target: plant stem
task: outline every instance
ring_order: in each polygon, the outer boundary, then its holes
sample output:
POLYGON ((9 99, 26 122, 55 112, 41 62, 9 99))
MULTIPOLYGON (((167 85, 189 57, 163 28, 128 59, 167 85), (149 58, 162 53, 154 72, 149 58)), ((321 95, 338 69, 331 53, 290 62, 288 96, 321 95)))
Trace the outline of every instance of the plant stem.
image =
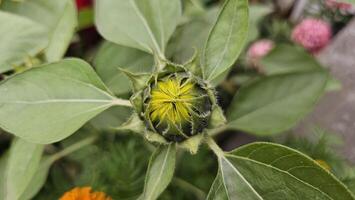
POLYGON ((132 107, 132 105, 130 101, 128 100, 117 98, 118 99, 114 99, 112 102, 113 105, 124 106, 128 107, 132 107))
POLYGON ((225 125, 214 129, 210 129, 208 132, 208 135, 213 136, 211 137, 215 136, 224 131, 227 130, 228 127, 225 125))
POLYGON ((174 177, 173 179, 173 183, 178 186, 186 190, 190 191, 194 194, 195 194, 198 200, 202 200, 206 198, 206 196, 205 192, 201 190, 201 189, 190 183, 185 180, 178 177, 174 177))
POLYGON ((225 157, 224 156, 224 152, 216 143, 212 137, 208 136, 207 135, 206 142, 211 149, 217 156, 219 158, 225 157))
POLYGON ((97 136, 93 136, 82 140, 81 141, 74 144, 68 147, 57 153, 52 155, 48 158, 49 162, 54 162, 59 159, 72 153, 88 145, 93 143, 97 138, 97 136))

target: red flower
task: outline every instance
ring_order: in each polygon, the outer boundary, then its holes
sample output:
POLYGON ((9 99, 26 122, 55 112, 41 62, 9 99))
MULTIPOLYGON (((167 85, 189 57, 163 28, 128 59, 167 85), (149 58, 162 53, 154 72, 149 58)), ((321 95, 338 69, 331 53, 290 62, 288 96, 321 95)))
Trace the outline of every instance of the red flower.
POLYGON ((332 30, 330 24, 320 19, 309 18, 302 21, 293 29, 292 34, 292 39, 294 42, 299 44, 309 51, 313 53, 316 53, 326 46, 327 46, 331 39, 332 34, 332 30))

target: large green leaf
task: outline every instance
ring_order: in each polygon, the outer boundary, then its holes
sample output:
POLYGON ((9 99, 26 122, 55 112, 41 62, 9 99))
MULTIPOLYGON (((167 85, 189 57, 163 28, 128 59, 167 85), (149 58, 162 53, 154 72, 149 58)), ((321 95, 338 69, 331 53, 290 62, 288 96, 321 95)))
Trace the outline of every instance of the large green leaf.
MULTIPOLYGON (((307 72, 312 71, 319 70, 321 67, 315 57, 312 56, 302 48, 297 46, 293 46, 285 44, 282 44, 277 46, 267 55, 261 60, 261 64, 263 72, 268 75, 280 74, 300 72, 307 72)), ((330 91, 339 90, 341 87, 341 83, 337 80, 330 76, 329 75, 326 87, 326 91, 330 91)))
MULTIPOLYGON (((353 196, 345 186, 331 174, 310 158, 303 154, 297 151, 281 145, 269 143, 253 143, 237 149, 219 158, 220 170, 220 174, 221 178, 216 180, 213 185, 219 184, 224 190, 218 192, 223 195, 227 193, 229 199, 258 200, 294 200, 303 199, 336 200, 354 200, 353 196)), ((217 191, 215 185, 211 191, 217 191)), ((220 196, 215 195, 215 199, 220 196)))
POLYGON ((102 79, 105 83, 115 94, 120 95, 127 93, 131 91, 131 86, 130 81, 124 73, 118 69, 121 68, 127 70, 134 73, 139 73, 148 72, 152 71, 153 64, 154 64, 152 56, 144 52, 135 49, 114 44, 109 42, 105 42, 100 48, 96 56, 94 61, 94 65, 96 69, 98 74, 102 79))
POLYGON ((202 63, 204 71, 204 75, 205 79, 210 80, 214 79, 231 67, 236 60, 244 46, 244 44, 247 38, 248 28, 248 0, 227 0, 223 6, 221 11, 215 24, 210 33, 203 52, 202 57, 202 63))
POLYGON ((135 48, 151 53, 157 53, 159 56, 164 57, 165 45, 174 31, 181 15, 181 4, 180 0, 171 0, 167 1, 155 0, 101 0, 96 2, 95 6, 96 18, 96 24, 100 33, 108 40, 118 44, 135 48))
POLYGON ((61 61, 45 65, 32 69, 8 79, 0 84, 0 127, 17 136, 36 143, 49 143, 58 141, 72 134, 89 120, 101 112, 113 105, 127 102, 113 97, 88 63, 78 59, 66 59, 61 61))
POLYGON ((283 44, 277 46, 266 56, 262 59, 260 64, 263 66, 263 70, 267 75, 278 74, 288 73, 295 72, 304 72, 318 70, 322 67, 318 63, 314 57, 313 57, 303 49, 299 47, 283 44))
POLYGON ((5 0, 3 5, 0 5, 2 9, 13 13, 27 17, 41 24, 46 27, 47 33, 50 40, 48 45, 44 52, 46 59, 51 62, 56 61, 62 58, 68 47, 70 43, 76 28, 77 24, 77 15, 76 8, 72 0, 32 0, 20 2, 13 1, 9 0, 5 0))
POLYGON ((27 59, 32 56, 34 56, 44 49, 48 43, 48 39, 45 28, 39 24, 26 18, 9 13, 0 11, 0 73, 13 69, 14 66, 20 65, 27 59))
POLYGON ((4 176, 2 177, 3 187, 2 191, 4 192, 2 200, 12 200, 19 199, 34 176, 35 175, 40 162, 43 150, 44 145, 30 143, 16 137, 12 144, 9 152, 9 156, 7 160, 4 176))
POLYGON ((140 199, 149 200, 154 200, 158 198, 160 194, 164 191, 171 181, 172 180, 175 168, 176 156, 176 149, 175 144, 171 144, 167 145, 161 145, 156 149, 151 158, 146 176, 144 191, 140 199))
POLYGON ((227 112, 228 125, 230 128, 242 130, 250 133, 262 136, 276 134, 286 130, 293 126, 307 114, 312 110, 320 96, 324 93, 324 89, 327 81, 328 75, 326 71, 320 70, 319 71, 298 73, 275 75, 259 78, 241 88, 232 101, 232 103, 227 112))

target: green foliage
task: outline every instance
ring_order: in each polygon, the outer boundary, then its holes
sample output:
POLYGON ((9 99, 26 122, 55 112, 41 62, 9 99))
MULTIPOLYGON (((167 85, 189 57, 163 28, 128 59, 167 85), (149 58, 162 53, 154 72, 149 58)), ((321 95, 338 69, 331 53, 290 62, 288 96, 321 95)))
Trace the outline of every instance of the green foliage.
POLYGON ((167 51, 168 56, 170 57, 172 61, 179 63, 184 63, 188 61, 193 55, 195 50, 199 55, 202 53, 204 45, 208 37, 209 32, 215 23, 218 12, 218 6, 210 8, 205 12, 204 12, 199 15, 191 17, 191 19, 185 23, 177 27, 177 29, 174 34, 169 44, 167 51))
POLYGON ((285 44, 282 44, 277 46, 266 56, 262 59, 261 64, 263 67, 263 71, 268 75, 283 74, 290 73, 305 72, 318 71, 322 68, 318 62, 310 55, 306 51, 300 47, 297 47, 285 44))
POLYGON ((156 149, 151 158, 149 164, 145 181, 144 191, 142 195, 139 199, 146 200, 154 200, 158 198, 160 194, 164 191, 169 184, 173 177, 175 168, 176 150, 175 144, 170 144, 168 145, 161 145, 156 149))
POLYGON ((247 43, 251 42, 251 41, 255 40, 259 37, 260 33, 258 29, 259 29, 259 23, 261 23, 262 19, 272 12, 272 10, 271 6, 259 5, 250 5, 249 8, 250 15, 249 18, 249 31, 247 43))
POLYGON ((39 24, 33 21, 26 18, 2 11, 0 10, 0 36, 0 73, 13 69, 17 66, 22 64, 31 57, 37 55, 40 51, 44 49, 48 43, 48 39, 45 28, 39 24))
POLYGON ((5 173, 1 177, 0 181, 4 185, 0 185, 4 188, 1 188, 0 199, 7 200, 20 199, 21 195, 24 193, 32 178, 34 177, 40 162, 44 146, 42 145, 30 143, 20 139, 15 139, 9 151, 9 154, 3 169, 5 173))
POLYGON ((136 138, 121 138, 118 140, 124 140, 114 144, 112 144, 105 148, 96 148, 94 152, 95 157, 87 157, 94 151, 89 151, 81 156, 82 158, 78 161, 84 162, 85 166, 78 180, 75 184, 78 185, 90 185, 97 190, 104 191, 115 199, 135 199, 140 195, 143 190, 144 182, 144 176, 148 160, 150 152, 145 146, 145 144, 136 138), (86 155, 86 158, 82 157, 86 155))
POLYGON ((104 82, 115 94, 120 95, 127 93, 131 91, 129 80, 119 68, 127 70, 131 72, 136 73, 151 72, 153 65, 153 57, 150 55, 142 51, 114 44, 109 42, 104 42, 96 54, 94 61, 94 65, 96 68, 98 74, 104 82))
POLYGON ((20 137, 32 142, 39 143, 49 143, 58 141, 70 135, 82 126, 86 122, 101 112, 113 105, 116 98, 112 96, 93 70, 87 63, 77 59, 67 59, 59 62, 45 65, 27 71, 11 78, 1 83, 0 88, 0 93, 8 94, 0 96, 0 105, 2 105, 0 112, 0 125, 6 130, 20 137), (21 126, 18 125, 17 121, 21 121, 21 126))
POLYGON ((301 119, 310 112, 319 98, 323 95, 328 79, 329 75, 317 61, 303 50, 286 45, 282 45, 275 48, 262 62, 262 66, 267 76, 260 77, 253 80, 244 85, 235 96, 227 112, 227 116, 230 122, 228 127, 241 130, 258 135, 271 135, 280 133, 287 130, 293 126, 301 119), (286 56, 285 52, 288 52, 286 56))
POLYGON ((235 61, 239 55, 244 46, 244 44, 247 38, 248 28, 248 0, 227 0, 223 6, 221 12, 220 12, 216 22, 209 35, 204 49, 202 55, 202 63, 204 74, 204 78, 211 81, 215 79, 229 68, 230 68, 235 61))
POLYGON ((355 4, 355 0, 341 0, 341 2, 348 3, 355 4))
POLYGON ((112 144, 106 145, 110 140, 102 138, 97 144, 87 146, 76 152, 70 155, 68 159, 60 164, 54 165, 51 171, 45 187, 34 199, 57 199, 65 192, 73 187, 90 186, 95 190, 104 192, 109 195, 114 199, 131 200, 135 199, 140 195, 143 190, 144 182, 144 175, 147 167, 150 150, 143 141, 138 138, 130 136, 131 137, 117 137, 112 144), (75 179, 71 178, 73 170, 78 172, 75 175, 75 179))
POLYGON ((157 53, 162 58, 164 58, 165 47, 167 42, 177 26, 181 13, 181 4, 180 0, 161 1, 157 0, 134 0, 130 1, 122 0, 103 0, 96 2, 96 24, 100 32, 107 40, 126 46, 142 50, 152 54, 157 53))
POLYGON ((270 143, 253 143, 244 146, 224 155, 217 153, 220 166, 220 171, 213 185, 208 199, 226 199, 223 197, 228 197, 228 199, 268 199, 272 200, 279 199, 339 199, 343 200, 348 199, 355 199, 348 189, 330 173, 324 169, 314 161, 301 153, 284 146, 270 143))
MULTIPOLYGON (((9 0, 5 0, 3 4, 1 5, 1 9, 18 15, 26 17, 42 25, 46 30, 47 36, 42 38, 49 38, 49 43, 44 50, 44 55, 46 60, 50 62, 57 61, 61 59, 66 51, 69 45, 74 34, 75 29, 77 25, 77 18, 76 7, 72 0, 63 0, 59 1, 51 0, 52 1, 44 0, 34 0, 19 2, 9 0)), ((23 28, 21 32, 27 29, 23 28)))
POLYGON ((232 99, 232 104, 228 111, 229 127, 235 129, 243 130, 256 135, 270 135, 279 133, 287 130, 293 126, 304 116, 309 113, 320 96, 323 94, 328 75, 323 71, 307 73, 297 73, 281 75, 276 75, 259 78, 241 88, 237 95, 232 99))

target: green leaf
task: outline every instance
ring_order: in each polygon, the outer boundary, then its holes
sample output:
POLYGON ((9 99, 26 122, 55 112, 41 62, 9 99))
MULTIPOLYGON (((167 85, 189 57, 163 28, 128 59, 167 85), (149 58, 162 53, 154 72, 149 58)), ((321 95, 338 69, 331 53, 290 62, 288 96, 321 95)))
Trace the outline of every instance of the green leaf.
POLYGON ((0 36, 0 73, 13 69, 14 67, 22 64, 30 57, 37 55, 40 51, 44 49, 48 43, 48 39, 45 28, 39 24, 26 18, 9 13, 0 11, 0 36))
POLYGON ((236 60, 244 46, 246 40, 248 35, 248 0, 226 0, 216 22, 210 33, 203 52, 202 57, 202 64, 204 68, 204 75, 205 79, 210 80, 214 79, 231 67, 236 60))
POLYGON ((310 158, 303 154, 297 151, 281 145, 269 143, 253 143, 237 149, 219 158, 220 169, 224 188, 226 193, 230 199, 243 199, 247 200, 251 199, 280 200, 286 199, 290 200, 307 199, 347 200, 354 200, 353 196, 345 186, 331 174, 310 158))
POLYGON ((14 76, 6 80, 0 84, 0 127, 17 136, 35 143, 52 143, 63 139, 73 133, 89 120, 106 109, 114 105, 118 105, 122 103, 130 105, 128 101, 119 99, 113 97, 88 63, 78 59, 66 59, 61 61, 37 67, 20 74, 14 76))
POLYGON ((105 42, 100 48, 96 56, 94 61, 94 65, 97 71, 98 75, 102 78, 105 83, 115 94, 120 95, 130 92, 132 89, 130 82, 126 75, 119 70, 119 67, 123 69, 127 70, 133 73, 138 73, 151 72, 154 63, 152 56, 144 52, 135 49, 114 44, 109 42, 105 42))
POLYGON ((109 41, 122 45, 139 49, 151 53, 157 53, 162 58, 164 58, 165 46, 167 42, 177 26, 181 13, 181 4, 180 0, 171 0, 167 1, 155 0, 101 0, 96 2, 95 6, 96 20, 96 24, 100 33, 109 41))
POLYGON ((208 37, 209 31, 213 26, 216 20, 218 12, 218 8, 219 7, 215 6, 197 16, 190 21, 178 27, 169 43, 167 51, 168 57, 172 59, 173 62, 182 64, 185 63, 193 57, 195 52, 197 53, 196 57, 200 57, 200 54, 208 37))
POLYGON ((220 170, 218 173, 211 187, 207 197, 207 200, 224 200, 228 199, 228 195, 224 185, 223 182, 223 181, 220 170))
POLYGON ((126 107, 111 107, 98 115, 90 121, 90 125, 91 123, 96 129, 103 130, 110 130, 112 131, 117 127, 121 125, 127 121, 133 112, 134 111, 130 108, 126 107))
POLYGON ((167 145, 160 145, 153 154, 150 161, 146 177, 144 191, 141 198, 145 200, 154 200, 158 198, 160 194, 164 191, 171 181, 172 180, 175 168, 176 156, 176 149, 175 144, 171 144, 167 145))
MULTIPOLYGON (((78 24, 77 17, 76 6, 74 5, 74 1, 68 0, 64 10, 60 16, 59 21, 57 21, 57 26, 53 29, 51 29, 51 38, 49 46, 45 49, 45 54, 47 61, 51 62, 60 60, 64 55, 71 42, 73 36, 75 32, 76 28, 78 24)), ((51 1, 45 1, 48 2, 53 2, 51 1)))
POLYGON ((6 166, 7 162, 9 155, 8 157, 8 152, 7 152, 3 154, 0 159, 0 199, 3 200, 5 197, 5 180, 6 166))
POLYGON ((319 70, 322 67, 318 63, 314 57, 313 57, 303 49, 299 47, 283 44, 277 46, 266 56, 261 60, 261 65, 263 66, 263 70, 267 75, 280 74, 298 72, 303 72, 319 70))
POLYGON ((32 178, 24 191, 19 199, 20 200, 27 200, 31 199, 38 193, 45 183, 51 166, 52 166, 54 162, 61 158, 66 156, 94 142, 96 138, 94 137, 86 137, 86 138, 67 147, 61 151, 57 153, 50 156, 43 157, 40 162, 39 166, 35 172, 35 174, 32 178))
POLYGON ((8 159, 7 160, 3 186, 4 195, 3 198, 5 200, 10 200, 19 199, 34 176, 36 172, 40 162, 44 146, 43 145, 30 143, 18 138, 15 138, 11 146, 8 159))
POLYGON ((354 4, 355 4, 355 0, 339 0, 339 2, 349 3, 354 4))
POLYGON ((276 134, 289 129, 293 126, 307 114, 312 110, 320 96, 324 93, 325 86, 329 75, 323 69, 319 71, 300 73, 274 75, 267 77, 258 78, 241 88, 235 97, 233 98, 232 103, 227 112, 228 125, 230 128, 237 129, 261 136, 276 134))
POLYGON ((2 9, 31 19, 41 24, 46 28, 48 36, 46 36, 50 38, 49 44, 44 52, 46 58, 48 62, 57 61, 63 57, 70 43, 78 23, 77 20, 77 13, 75 3, 71 0, 50 0, 52 1, 44 0, 35 0, 25 1, 20 3, 15 1, 5 0, 3 5, 1 7, 2 9))

